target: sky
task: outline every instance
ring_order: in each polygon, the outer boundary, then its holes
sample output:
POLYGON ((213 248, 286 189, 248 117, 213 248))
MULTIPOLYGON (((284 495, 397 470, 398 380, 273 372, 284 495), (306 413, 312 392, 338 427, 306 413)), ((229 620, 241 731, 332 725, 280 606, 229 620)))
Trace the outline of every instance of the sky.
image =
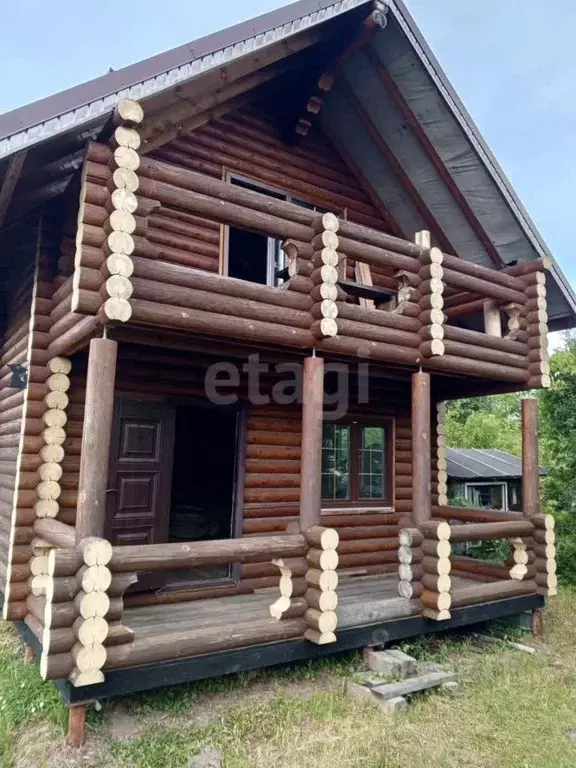
MULTIPOLYGON (((572 284, 576 287, 576 257, 572 227, 576 222, 575 188, 576 176, 576 58, 573 54, 573 42, 576 37, 576 4, 571 0, 555 0, 549 5, 538 0, 501 0, 489 3, 464 0, 405 0, 421 29, 452 82, 572 284)), ((281 0, 222 0, 212 3, 201 0, 125 0, 121 3, 102 0, 97 5, 80 3, 76 0, 26 0, 8 3, 2 11, 3 30, 0 63, 3 80, 0 92, 0 112, 6 111, 160 52, 286 4, 281 0)))

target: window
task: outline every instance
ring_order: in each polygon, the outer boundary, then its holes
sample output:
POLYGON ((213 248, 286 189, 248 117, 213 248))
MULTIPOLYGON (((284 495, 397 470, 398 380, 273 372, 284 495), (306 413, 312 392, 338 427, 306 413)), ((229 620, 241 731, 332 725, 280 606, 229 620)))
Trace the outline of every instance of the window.
POLYGON ((322 496, 324 500, 332 503, 357 502, 364 504, 376 504, 391 503, 392 498, 391 465, 391 435, 390 422, 372 423, 351 421, 345 423, 325 424, 323 432, 322 461, 322 496))
MULTIPOLYGON (((224 271, 229 277, 233 277, 264 285, 275 286, 281 285, 284 280, 284 271, 286 267, 286 257, 281 248, 281 240, 239 228, 230 226, 227 230, 227 261, 224 271)), ((232 184, 280 200, 286 201, 319 212, 326 210, 285 193, 236 176, 228 175, 228 181, 232 184)))
POLYGON ((478 483, 476 484, 466 484, 466 496, 468 501, 476 508, 482 508, 508 511, 507 503, 506 483, 478 483))

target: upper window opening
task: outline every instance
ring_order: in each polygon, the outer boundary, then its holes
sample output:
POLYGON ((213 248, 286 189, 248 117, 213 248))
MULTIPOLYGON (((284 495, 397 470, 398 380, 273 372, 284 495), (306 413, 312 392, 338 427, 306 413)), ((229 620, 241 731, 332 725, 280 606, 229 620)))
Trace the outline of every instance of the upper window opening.
MULTIPOLYGON (((265 285, 277 287, 285 281, 286 257, 281 248, 281 240, 262 234, 255 233, 236 227, 228 226, 227 231, 227 262, 224 273, 229 276, 265 285)), ((323 213, 326 209, 320 208, 309 202, 301 200, 288 194, 236 176, 229 176, 230 183, 244 188, 279 200, 283 200, 309 209, 323 213)))

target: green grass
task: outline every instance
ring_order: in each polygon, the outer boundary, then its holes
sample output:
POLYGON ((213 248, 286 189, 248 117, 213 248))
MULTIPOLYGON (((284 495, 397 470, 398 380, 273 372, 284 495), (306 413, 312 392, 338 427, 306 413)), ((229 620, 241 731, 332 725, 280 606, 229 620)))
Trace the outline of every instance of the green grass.
POLYGON ((27 666, 23 665, 23 647, 17 640, 11 626, 0 621, 0 765, 8 765, 13 757, 14 737, 16 729, 24 723, 28 724, 44 719, 48 719, 63 728, 66 718, 66 711, 60 700, 60 696, 55 686, 43 683, 40 677, 38 664, 34 662, 27 666))
MULTIPOLYGON (((40 683, 36 667, 24 668, 10 638, 0 648, 0 683, 6 706, 0 709, 0 736, 9 736, 0 765, 22 768, 58 765, 67 768, 114 766, 121 768, 185 768, 193 755, 208 745, 221 750, 224 768, 394 768, 572 768, 576 765, 576 746, 565 734, 576 727, 576 593, 563 588, 546 617, 546 641, 533 656, 496 644, 480 654, 473 651, 474 641, 465 635, 436 636, 403 642, 401 648, 421 659, 450 664, 460 672, 462 695, 455 700, 439 692, 413 696, 409 710, 390 716, 371 704, 348 697, 343 691, 344 677, 353 678, 360 668, 359 654, 346 654, 312 663, 297 664, 275 670, 262 670, 181 686, 105 703, 84 750, 74 751, 62 748, 63 710, 54 687, 40 683), (125 740, 114 737, 110 725, 122 710, 138 731, 125 740), (39 743, 37 728, 43 724, 49 728, 45 742, 39 743), (24 758, 17 751, 24 745, 24 758)), ((489 629, 495 637, 523 641, 524 632, 498 622, 489 629)))

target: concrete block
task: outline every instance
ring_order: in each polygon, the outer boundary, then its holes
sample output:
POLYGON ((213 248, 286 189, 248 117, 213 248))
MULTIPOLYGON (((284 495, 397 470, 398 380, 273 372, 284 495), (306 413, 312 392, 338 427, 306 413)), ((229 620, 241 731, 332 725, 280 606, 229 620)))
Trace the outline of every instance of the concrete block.
POLYGON ((380 651, 368 650, 364 652, 364 660, 370 670, 386 678, 404 678, 403 672, 404 668, 403 662, 396 658, 387 651, 380 651))
POLYGON ((374 704, 378 705, 379 701, 372 693, 370 687, 351 681, 346 681, 346 690, 348 694, 356 698, 367 700, 374 704))
POLYGON ((413 658, 399 649, 388 649, 387 653, 401 663, 402 667, 402 677, 405 678, 417 674, 417 661, 413 658))
POLYGON ((407 700, 404 697, 400 696, 385 700, 379 699, 378 702, 381 709, 386 712, 394 712, 401 711, 407 708, 408 704, 407 700))

